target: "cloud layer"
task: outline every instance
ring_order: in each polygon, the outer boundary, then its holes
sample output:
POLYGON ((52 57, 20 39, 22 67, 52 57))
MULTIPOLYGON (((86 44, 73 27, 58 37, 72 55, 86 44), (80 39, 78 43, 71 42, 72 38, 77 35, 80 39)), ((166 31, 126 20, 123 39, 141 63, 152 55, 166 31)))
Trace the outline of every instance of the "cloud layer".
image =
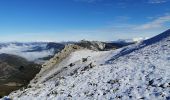
POLYGON ((165 3, 169 1, 167 0, 149 0, 148 3, 154 4, 165 3))
POLYGON ((30 52, 26 52, 24 51, 30 50, 35 47, 37 46, 42 47, 44 47, 45 49, 46 45, 47 44, 40 44, 36 45, 32 44, 24 44, 19 46, 14 43, 8 43, 7 45, 0 48, 0 54, 3 53, 11 54, 16 55, 18 55, 25 58, 30 61, 34 61, 39 59, 37 58, 41 58, 46 57, 50 55, 53 55, 53 51, 47 50, 40 51, 30 52))
POLYGON ((152 21, 145 24, 139 26, 134 29, 137 29, 142 30, 146 30, 151 29, 160 28, 164 27, 165 24, 169 22, 170 22, 170 15, 166 15, 166 16, 159 17, 152 21))

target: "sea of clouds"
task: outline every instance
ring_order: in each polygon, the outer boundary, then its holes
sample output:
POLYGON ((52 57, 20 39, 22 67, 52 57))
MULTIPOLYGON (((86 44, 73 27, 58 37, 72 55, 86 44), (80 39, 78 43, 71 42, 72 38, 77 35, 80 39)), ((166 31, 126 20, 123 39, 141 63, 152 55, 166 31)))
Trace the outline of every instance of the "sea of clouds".
POLYGON ((52 49, 50 50, 45 49, 40 51, 27 51, 29 50, 33 50, 35 49, 33 48, 38 46, 42 48, 45 48, 47 44, 44 43, 40 44, 41 43, 37 44, 30 44, 32 43, 28 44, 28 43, 26 44, 18 45, 14 43, 9 43, 5 44, 5 46, 1 46, 0 49, 0 54, 4 53, 9 54, 17 55, 25 58, 30 61, 34 61, 40 58, 46 57, 50 55, 54 55, 52 54, 54 53, 52 49))

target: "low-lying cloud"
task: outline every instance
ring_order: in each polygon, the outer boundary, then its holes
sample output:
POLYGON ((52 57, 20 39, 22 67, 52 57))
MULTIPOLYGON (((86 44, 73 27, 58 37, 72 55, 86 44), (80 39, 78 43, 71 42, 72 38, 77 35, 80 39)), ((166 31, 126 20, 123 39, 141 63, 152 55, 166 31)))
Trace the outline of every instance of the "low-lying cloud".
MULTIPOLYGON (((6 46, 1 47, 0 52, 1 53, 11 54, 20 56, 25 58, 30 61, 34 61, 38 59, 39 58, 48 57, 46 56, 53 55, 53 50, 47 50, 37 51, 31 52, 27 52, 27 50, 31 50, 34 46, 35 48, 35 45, 24 45, 20 46, 13 44, 9 44, 6 46)), ((40 47, 44 47, 47 45, 42 44, 44 45, 39 45, 40 47)))

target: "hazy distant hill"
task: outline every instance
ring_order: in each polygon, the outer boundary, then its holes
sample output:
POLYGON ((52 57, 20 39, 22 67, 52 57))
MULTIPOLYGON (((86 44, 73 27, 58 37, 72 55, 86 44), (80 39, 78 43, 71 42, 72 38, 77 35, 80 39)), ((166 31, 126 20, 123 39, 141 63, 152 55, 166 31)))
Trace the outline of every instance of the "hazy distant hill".
POLYGON ((33 61, 37 63, 41 63, 41 64, 53 57, 56 53, 60 52, 65 46, 66 45, 70 44, 74 44, 79 45, 86 48, 94 50, 100 50, 104 51, 105 50, 116 49, 130 44, 132 43, 124 42, 123 43, 118 41, 116 42, 109 42, 91 41, 81 41, 79 42, 63 42, 59 43, 53 42, 32 42, 24 43, 16 42, 0 43, 0 54, 3 53, 17 55, 22 57, 28 60, 29 61, 33 61))

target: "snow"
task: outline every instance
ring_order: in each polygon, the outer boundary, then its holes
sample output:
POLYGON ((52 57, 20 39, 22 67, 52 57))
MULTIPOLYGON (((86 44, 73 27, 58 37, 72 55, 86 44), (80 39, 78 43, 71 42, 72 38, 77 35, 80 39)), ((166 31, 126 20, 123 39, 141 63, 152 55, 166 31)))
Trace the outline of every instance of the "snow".
POLYGON ((137 44, 136 44, 116 50, 108 51, 100 51, 100 52, 88 50, 83 50, 77 51, 71 54, 64 60, 58 65, 49 70, 45 78, 36 79, 39 81, 38 84, 34 85, 31 88, 15 91, 8 96, 14 100, 62 100, 66 99, 81 100, 111 100, 115 99, 130 100, 137 100, 141 99, 150 100, 170 100, 170 30, 169 30, 155 37, 137 44), (83 62, 81 58, 87 58, 87 61, 83 62), (70 63, 74 63, 74 66, 69 66, 70 63))

